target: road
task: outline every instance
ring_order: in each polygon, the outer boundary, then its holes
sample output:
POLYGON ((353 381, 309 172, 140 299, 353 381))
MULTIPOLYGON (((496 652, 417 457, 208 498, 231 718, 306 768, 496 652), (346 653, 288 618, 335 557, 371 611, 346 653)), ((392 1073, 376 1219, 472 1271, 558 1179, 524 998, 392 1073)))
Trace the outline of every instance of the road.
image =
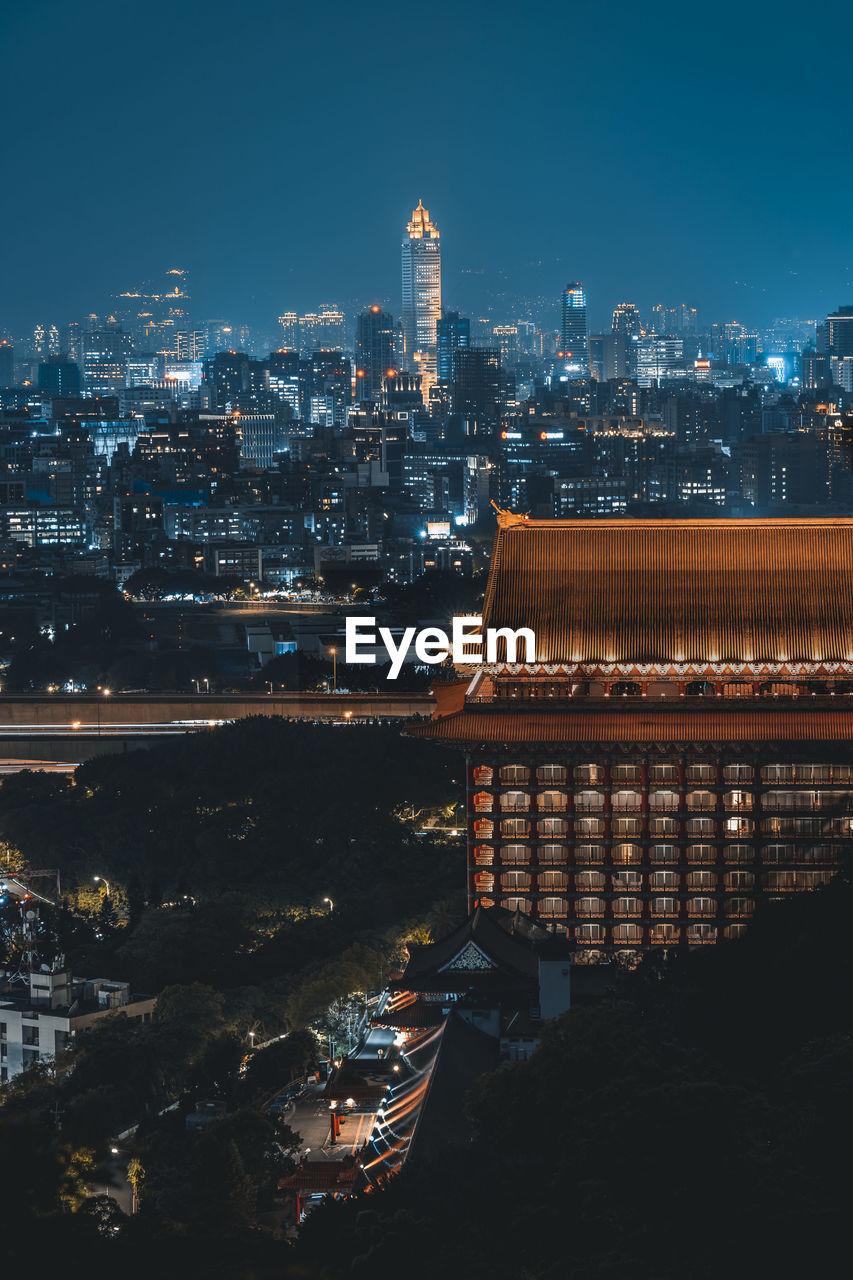
POLYGON ((328 1104, 312 1098, 298 1101, 291 1110, 284 1113, 285 1122, 302 1137, 301 1155, 308 1154, 311 1160, 340 1160, 346 1155, 356 1153, 368 1140, 374 1123, 375 1113, 354 1113, 345 1117, 339 1139, 333 1146, 330 1141, 330 1113, 328 1104))
POLYGON ((60 762, 24 759, 0 759, 0 777, 24 771, 32 771, 50 773, 71 773, 81 761, 67 762, 60 762))

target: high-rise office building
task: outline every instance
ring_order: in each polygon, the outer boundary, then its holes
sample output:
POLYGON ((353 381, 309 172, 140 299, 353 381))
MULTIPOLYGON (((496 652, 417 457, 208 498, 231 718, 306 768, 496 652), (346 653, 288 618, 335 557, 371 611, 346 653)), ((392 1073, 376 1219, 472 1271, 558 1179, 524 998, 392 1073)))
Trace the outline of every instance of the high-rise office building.
POLYGON ((454 359, 456 351, 470 347, 470 320, 454 311, 445 311, 437 323, 437 377, 440 384, 448 387, 452 384, 454 375, 454 359))
POLYGON ((836 312, 827 316, 826 331, 827 353, 833 382, 843 386, 842 372, 850 368, 844 362, 846 357, 853 357, 853 306, 846 305, 838 308, 836 312))
POLYGON ((393 317, 375 304, 358 315, 355 348, 356 370, 356 396, 359 400, 381 395, 383 380, 395 366, 395 333, 393 317))
POLYGON ((406 350, 405 355, 409 370, 423 373, 426 385, 430 372, 435 379, 435 353, 438 323, 441 317, 441 261, 439 232, 420 200, 407 226, 407 234, 402 245, 402 316, 406 350))
POLYGON ((82 375, 83 393, 85 397, 95 397, 115 395, 126 386, 126 360, 132 351, 132 337, 123 331, 121 325, 107 325, 102 328, 90 330, 82 335, 82 375))
POLYGON ((582 284, 575 282, 567 285, 562 295, 561 349, 560 358, 566 360, 566 368, 570 375, 585 378, 589 376, 589 351, 586 300, 586 296, 582 284))
POLYGON ((52 396, 63 397, 76 397, 80 395, 81 388, 80 369, 76 363, 62 356, 53 356, 38 365, 38 388, 52 396))
POLYGON ((494 349, 482 348, 458 348, 455 354, 452 404, 454 412, 468 420, 480 423, 494 422, 500 415, 502 386, 500 352, 494 349))
POLYGON ((617 305, 612 314, 612 332, 617 333, 624 333, 629 339, 639 337, 642 328, 639 308, 634 304, 624 302, 617 305))
POLYGON ((0 342, 0 388, 7 388, 14 385, 14 347, 5 339, 0 342))
POLYGON ((683 360, 683 338, 650 336, 640 340, 637 344, 636 353, 636 379, 639 387, 650 387, 658 385, 674 374, 683 360))

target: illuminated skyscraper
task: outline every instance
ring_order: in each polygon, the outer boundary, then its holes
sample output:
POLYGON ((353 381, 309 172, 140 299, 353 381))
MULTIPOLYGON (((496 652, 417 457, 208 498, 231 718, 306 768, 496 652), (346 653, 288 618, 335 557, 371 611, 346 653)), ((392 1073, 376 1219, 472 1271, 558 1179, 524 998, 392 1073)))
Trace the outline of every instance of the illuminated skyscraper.
POLYGON ((449 387, 453 381, 456 350, 470 347, 470 320, 454 311, 447 311, 440 319, 437 326, 437 368, 438 382, 449 387))
POLYGON ((441 261, 439 232, 435 224, 430 221, 429 213, 420 200, 407 227, 407 236, 402 245, 402 316, 406 350, 405 355, 409 370, 423 373, 425 389, 429 382, 435 380, 437 328, 441 315, 441 261))
POLYGON ((641 320, 639 308, 634 304, 624 302, 617 305, 612 314, 612 332, 617 333, 624 333, 629 339, 639 337, 641 330, 641 320))
POLYGON ((586 297, 582 284, 577 282, 568 284, 562 295, 562 325, 561 329, 562 353, 567 362, 567 369, 572 375, 585 378, 589 376, 589 350, 586 303, 586 297))

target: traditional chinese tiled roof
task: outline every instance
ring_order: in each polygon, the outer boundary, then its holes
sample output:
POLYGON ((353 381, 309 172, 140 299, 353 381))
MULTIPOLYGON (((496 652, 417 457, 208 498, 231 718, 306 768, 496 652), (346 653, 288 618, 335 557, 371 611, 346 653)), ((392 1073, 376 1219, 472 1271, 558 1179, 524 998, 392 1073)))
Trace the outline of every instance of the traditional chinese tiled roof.
POLYGON ((305 1161, 299 1166, 294 1174, 281 1178, 278 1183, 279 1189, 297 1191, 303 1194, 325 1192, 336 1192, 353 1189, 359 1177, 360 1169, 353 1161, 305 1161))
POLYGON ((758 708, 658 710, 645 707, 614 711, 566 708, 548 711, 519 702, 506 709, 498 706, 469 707, 445 717, 407 726, 408 735, 460 744, 615 743, 669 742, 674 743, 780 741, 827 742, 853 742, 853 707, 834 709, 794 709, 788 708, 770 709, 758 708))
POLYGON ((853 519, 612 520, 526 521, 497 529, 483 612, 485 627, 532 628, 537 638, 538 662, 825 661, 853 659, 853 519))

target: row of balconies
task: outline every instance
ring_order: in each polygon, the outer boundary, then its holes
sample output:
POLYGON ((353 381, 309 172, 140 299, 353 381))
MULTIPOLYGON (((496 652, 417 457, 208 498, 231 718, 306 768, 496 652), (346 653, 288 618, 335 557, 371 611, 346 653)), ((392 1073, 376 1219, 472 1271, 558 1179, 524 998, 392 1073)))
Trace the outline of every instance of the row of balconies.
MULTIPOLYGON (((684 877, 675 872, 631 873, 575 872, 571 880, 575 893, 690 892, 705 891, 714 892, 720 884, 717 874, 712 872, 688 872, 684 877)), ((767 876, 781 875, 799 877, 800 883, 792 886, 813 888, 824 882, 829 873, 807 871, 797 872, 766 873, 761 887, 776 889, 776 881, 766 879, 767 876)), ((723 874, 722 888, 727 892, 751 892, 755 886, 755 876, 753 872, 738 871, 723 874)), ((539 891, 568 891, 570 883, 569 875, 546 870, 538 873, 534 879, 539 891)), ((521 872, 505 871, 500 874, 501 886, 506 890, 517 889, 521 891, 530 890, 534 881, 533 875, 521 872)), ((475 885, 488 892, 495 884, 495 875, 489 872, 477 871, 474 876, 475 885)))
MULTIPOLYGON (((606 766, 577 766, 571 770, 562 767, 540 766, 534 773, 525 766, 498 767, 498 774, 491 766, 476 766, 472 773, 474 785, 497 787, 538 785, 565 786, 571 777, 575 785, 648 786, 679 783, 680 775, 678 766, 649 765, 645 780, 641 766, 612 765, 608 774, 606 766)), ((752 785, 757 781, 759 785, 853 785, 853 765, 778 765, 759 766, 758 775, 751 765, 723 765, 719 771, 715 765, 688 765, 684 767, 683 783, 689 785, 752 785)))
POLYGON ((746 813, 758 809, 773 811, 790 810, 818 811, 830 808, 837 809, 839 802, 847 801, 853 812, 853 793, 846 791, 835 792, 809 791, 797 792, 770 790, 760 793, 737 791, 703 791, 690 793, 677 793, 669 791, 631 792, 578 792, 573 795, 552 792, 535 795, 517 792, 495 796, 483 790, 473 796, 473 813, 478 814, 519 814, 592 813, 637 814, 665 812, 723 812, 746 813))

